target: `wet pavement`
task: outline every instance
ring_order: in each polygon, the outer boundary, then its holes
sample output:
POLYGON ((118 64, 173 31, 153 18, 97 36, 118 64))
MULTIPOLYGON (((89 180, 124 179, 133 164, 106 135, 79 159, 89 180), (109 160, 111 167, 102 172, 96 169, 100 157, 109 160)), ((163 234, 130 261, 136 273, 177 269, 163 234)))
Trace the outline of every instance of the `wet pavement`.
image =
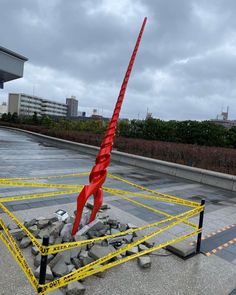
MULTIPOLYGON (((95 157, 93 156, 79 153, 73 150, 58 148, 54 145, 49 144, 44 140, 17 131, 7 130, 0 127, 0 178, 27 177, 47 176, 81 172, 89 172, 94 164, 95 157)), ((124 178, 145 187, 193 201, 206 200, 206 211, 204 225, 204 236, 222 227, 230 225, 236 222, 236 193, 205 185, 195 182, 144 169, 118 163, 112 162, 108 172, 124 178)), ((56 196, 52 198, 34 199, 23 201, 13 201, 6 204, 11 211, 19 212, 36 208, 44 211, 53 206, 61 207, 66 204, 71 204, 75 203, 78 193, 68 195, 56 196)), ((160 218, 156 213, 148 211, 144 208, 138 207, 126 201, 115 197, 111 197, 106 192, 105 196, 106 202, 137 218, 146 222, 152 222, 160 218)), ((230 268, 236 271, 236 245, 231 245, 226 248, 224 247, 210 258, 204 256, 206 260, 214 258, 219 262, 222 268, 225 262, 225 274, 224 279, 227 283, 227 272, 230 268)), ((16 187, 0 186, 0 198, 19 195, 54 191, 58 189, 32 187, 16 187)), ((146 200, 144 203, 171 214, 177 214, 190 208, 181 206, 146 200)), ((88 182, 87 175, 79 178, 75 177, 52 179, 35 180, 35 182, 50 183, 85 184, 88 182)), ((105 186, 124 190, 135 191, 139 190, 126 184, 112 179, 107 179, 105 186)), ((166 294, 229 294, 229 292, 221 293, 211 293, 208 289, 207 293, 185 293, 182 288, 183 293, 165 293, 166 294)), ((225 290, 231 290, 236 287, 236 278, 235 283, 231 282, 231 276, 230 283, 225 290)), ((141 293, 144 294, 164 294, 163 293, 141 293)))

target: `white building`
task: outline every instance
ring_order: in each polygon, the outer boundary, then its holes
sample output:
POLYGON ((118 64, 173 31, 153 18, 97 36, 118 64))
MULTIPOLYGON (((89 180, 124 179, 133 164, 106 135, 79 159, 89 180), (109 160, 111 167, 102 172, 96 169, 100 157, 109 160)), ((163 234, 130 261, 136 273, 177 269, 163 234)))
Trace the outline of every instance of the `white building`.
POLYGON ((11 114, 15 112, 20 116, 20 115, 27 116, 32 116, 36 111, 38 115, 39 116, 46 115, 53 116, 57 116, 66 117, 67 115, 67 105, 65 104, 52 101, 48 100, 35 96, 19 93, 10 93, 8 99, 8 110, 11 114))
POLYGON ((67 105, 65 104, 56 102, 43 99, 42 104, 42 114, 52 116, 67 116, 67 105))

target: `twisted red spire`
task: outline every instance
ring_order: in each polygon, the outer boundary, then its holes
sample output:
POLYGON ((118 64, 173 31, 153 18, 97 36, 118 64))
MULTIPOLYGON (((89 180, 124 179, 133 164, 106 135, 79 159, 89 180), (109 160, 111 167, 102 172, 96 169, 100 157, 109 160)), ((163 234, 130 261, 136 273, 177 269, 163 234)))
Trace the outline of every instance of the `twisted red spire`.
POLYGON ((89 177, 90 184, 84 186, 77 199, 77 210, 76 217, 72 231, 72 235, 75 235, 78 229, 81 219, 83 209, 89 197, 92 195, 94 196, 94 206, 90 217, 89 222, 93 221, 95 219, 96 215, 102 204, 103 200, 103 195, 102 186, 106 179, 107 173, 107 168, 110 163, 111 153, 117 125, 122 104, 127 86, 132 69, 138 49, 140 43, 147 19, 146 17, 145 17, 139 34, 127 69, 114 110, 111 120, 109 123, 98 154, 96 160, 89 177))

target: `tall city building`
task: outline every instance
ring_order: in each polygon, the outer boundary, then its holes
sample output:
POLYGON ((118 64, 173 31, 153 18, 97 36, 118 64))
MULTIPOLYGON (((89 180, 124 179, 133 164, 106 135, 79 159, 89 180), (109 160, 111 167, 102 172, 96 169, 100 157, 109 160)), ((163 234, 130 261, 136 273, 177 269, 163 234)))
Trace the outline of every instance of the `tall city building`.
POLYGON ((78 101, 75 96, 71 96, 71 98, 66 98, 66 103, 68 108, 67 109, 67 116, 70 117, 77 117, 78 115, 78 101))
POLYGON ((48 100, 35 96, 19 93, 9 93, 8 102, 8 112, 12 113, 16 112, 19 115, 28 116, 32 116, 36 111, 39 116, 46 115, 60 117, 66 117, 67 115, 67 105, 62 103, 57 102, 48 100))

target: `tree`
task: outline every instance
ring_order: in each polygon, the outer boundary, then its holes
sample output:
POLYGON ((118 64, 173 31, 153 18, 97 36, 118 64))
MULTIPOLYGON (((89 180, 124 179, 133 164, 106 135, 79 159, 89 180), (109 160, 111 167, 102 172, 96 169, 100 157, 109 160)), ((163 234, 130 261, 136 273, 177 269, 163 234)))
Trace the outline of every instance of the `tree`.
POLYGON ((232 148, 236 148, 236 126, 232 127, 228 130, 227 138, 227 142, 228 146, 232 148))
POLYGON ((44 116, 46 115, 42 116, 41 121, 41 125, 47 128, 49 128, 53 127, 54 123, 52 119, 48 116, 44 116))
POLYGON ((7 113, 3 113, 1 119, 1 120, 6 122, 7 120, 7 113))
POLYGON ((33 124, 38 125, 39 124, 39 120, 38 117, 37 112, 34 112, 34 116, 33 114, 32 119, 33 124))
POLYGON ((11 116, 11 117, 10 121, 14 123, 18 123, 19 121, 18 115, 15 111, 11 116))

